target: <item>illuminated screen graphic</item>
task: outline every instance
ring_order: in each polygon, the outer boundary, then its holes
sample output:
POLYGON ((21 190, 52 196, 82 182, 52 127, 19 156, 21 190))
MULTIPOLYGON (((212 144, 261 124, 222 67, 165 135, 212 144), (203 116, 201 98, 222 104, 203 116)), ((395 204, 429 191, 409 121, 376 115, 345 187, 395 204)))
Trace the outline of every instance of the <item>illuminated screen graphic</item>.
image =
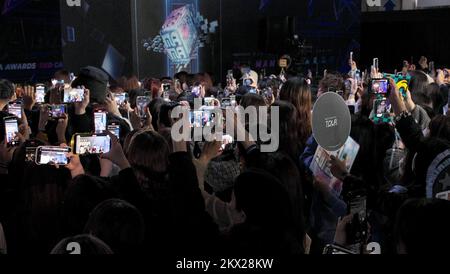
POLYGON ((210 22, 197 12, 195 12, 194 5, 188 4, 173 10, 167 17, 158 35, 152 39, 147 39, 143 41, 143 47, 147 50, 166 54, 172 64, 176 66, 176 70, 180 71, 188 66, 192 60, 196 59, 198 55, 198 51, 199 47, 203 47, 208 34, 215 33, 219 23, 216 21, 210 22))

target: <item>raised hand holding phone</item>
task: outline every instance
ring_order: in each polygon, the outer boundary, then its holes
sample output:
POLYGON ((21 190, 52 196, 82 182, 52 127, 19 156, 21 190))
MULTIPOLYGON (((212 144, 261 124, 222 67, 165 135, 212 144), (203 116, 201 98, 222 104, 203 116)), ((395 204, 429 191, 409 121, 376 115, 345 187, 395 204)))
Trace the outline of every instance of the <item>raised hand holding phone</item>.
POLYGON ((130 167, 130 164, 127 159, 123 151, 122 147, 118 138, 113 134, 109 132, 107 132, 108 135, 111 139, 111 147, 110 151, 101 155, 101 158, 107 159, 118 166, 122 170, 130 167))
POLYGON ((78 115, 82 115, 86 113, 86 109, 90 102, 90 92, 89 90, 84 88, 84 86, 82 86, 82 89, 84 89, 84 97, 82 101, 80 102, 76 102, 74 103, 75 109, 75 114, 78 115))

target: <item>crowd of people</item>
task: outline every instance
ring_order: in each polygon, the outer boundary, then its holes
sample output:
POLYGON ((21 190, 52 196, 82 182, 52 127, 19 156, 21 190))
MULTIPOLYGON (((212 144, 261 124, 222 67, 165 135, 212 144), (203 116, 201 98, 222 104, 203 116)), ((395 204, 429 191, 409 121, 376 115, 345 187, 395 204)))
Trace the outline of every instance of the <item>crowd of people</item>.
MULTIPOLYGON (((371 78, 385 78, 375 67, 364 77, 356 78, 357 64, 350 60, 351 70, 348 74, 328 72, 319 79, 289 73, 281 75, 259 75, 247 65, 228 73, 226 87, 222 89, 207 73, 191 74, 182 71, 172 77, 139 79, 133 75, 113 81, 100 69, 90 66, 81 69, 72 80, 69 71, 60 70, 48 84, 44 102, 36 102, 35 86, 17 85, 5 79, 0 79, 0 122, 13 115, 7 111, 11 102, 21 102, 22 114, 18 117, 17 146, 7 142, 5 124, 0 125, 0 254, 69 254, 73 252, 73 243, 77 243, 82 254, 284 255, 323 254, 325 250, 348 253, 371 253, 370 243, 377 243, 382 254, 445 253, 446 245, 450 243, 448 215, 450 211, 449 195, 438 199, 436 195, 450 190, 449 174, 442 180, 430 179, 430 174, 439 166, 445 170, 450 156, 449 70, 429 71, 425 62, 416 67, 403 63, 402 75, 411 77, 404 97, 391 77, 388 96, 390 121, 373 122, 375 95, 370 88, 371 78), (194 98, 213 98, 213 105, 223 109, 244 106, 279 108, 279 146, 277 152, 265 153, 260 151, 261 141, 257 137, 239 141, 190 142, 172 140, 171 128, 175 121, 170 112, 177 106, 192 107, 194 98), (361 146, 351 170, 347 170, 346 163, 332 156, 327 163, 333 176, 342 184, 342 191, 336 191, 328 178, 314 176, 309 167, 318 146, 312 133, 312 112, 315 99, 328 92, 338 92, 350 107, 352 119, 351 137, 361 146), (119 125, 117 133, 105 132, 111 140, 110 148, 101 153, 76 154, 73 136, 82 133, 96 133, 94 112, 99 109, 105 110, 108 125, 119 125), (33 155, 40 146, 72 147, 72 152, 67 152, 68 164, 38 164, 33 155), (65 112, 57 117, 49 117, 49 106, 62 105, 64 89, 83 88, 84 94, 78 101, 66 103, 65 112), (141 112, 136 102, 142 96, 149 97, 148 103, 141 112), (362 212, 351 212, 356 198, 361 198, 362 212), (115 95, 126 99, 117 101, 115 95)), ((248 122, 238 120, 233 131, 248 136, 248 122)))

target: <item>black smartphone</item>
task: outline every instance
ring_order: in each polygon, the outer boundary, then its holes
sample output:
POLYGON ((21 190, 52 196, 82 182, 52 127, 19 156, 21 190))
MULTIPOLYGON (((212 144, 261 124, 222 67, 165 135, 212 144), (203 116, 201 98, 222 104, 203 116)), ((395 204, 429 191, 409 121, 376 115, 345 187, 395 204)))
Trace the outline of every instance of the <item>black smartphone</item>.
POLYGON ((106 131, 107 127, 107 114, 106 110, 102 109, 98 109, 94 110, 94 125, 95 133, 102 133, 106 131))
POLYGON ((73 149, 76 154, 100 154, 109 152, 111 148, 111 140, 109 135, 105 134, 75 134, 73 138, 73 149))
POLYGON ((67 153, 71 152, 71 148, 69 147, 42 146, 41 146, 36 149, 35 159, 35 163, 38 165, 65 165, 69 164, 70 160, 71 159, 66 156, 67 153))
POLYGON ((348 193, 347 197, 347 201, 348 213, 353 216, 351 223, 347 225, 346 229, 347 241, 347 245, 358 246, 358 248, 362 248, 365 243, 366 243, 368 235, 367 214, 367 196, 365 190, 356 190, 348 193))
POLYGON ((65 103, 69 103, 82 102, 84 99, 84 89, 78 88, 70 88, 70 87, 64 89, 63 102, 65 103))
POLYGON ((19 126, 18 122, 17 117, 14 116, 4 117, 4 122, 6 137, 6 142, 8 147, 12 147, 20 145, 19 144, 19 140, 17 136, 16 135, 19 131, 19 126))
POLYGON ((66 113, 66 109, 65 105, 49 105, 48 108, 48 114, 50 119, 58 119, 62 117, 66 113))

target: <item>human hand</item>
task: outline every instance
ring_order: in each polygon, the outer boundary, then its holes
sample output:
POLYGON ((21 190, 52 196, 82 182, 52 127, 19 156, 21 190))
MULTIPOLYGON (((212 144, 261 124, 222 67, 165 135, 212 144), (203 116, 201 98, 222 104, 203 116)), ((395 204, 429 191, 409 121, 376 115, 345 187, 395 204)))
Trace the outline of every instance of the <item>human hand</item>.
POLYGON ((24 109, 31 111, 34 106, 36 102, 35 93, 35 87, 33 86, 26 86, 24 87, 23 98, 23 103, 24 109))
POLYGON ((202 153, 199 160, 206 163, 210 162, 212 159, 220 155, 221 153, 221 148, 222 142, 217 140, 215 140, 211 142, 205 142, 202 153))
POLYGON ((106 96, 105 101, 105 108, 107 112, 119 117, 122 117, 121 113, 120 113, 118 105, 114 98, 113 98, 111 93, 110 93, 106 96))
POLYGON ((347 234, 346 229, 347 225, 351 223, 353 219, 353 215, 351 214, 344 217, 339 220, 337 225, 335 235, 334 242, 339 245, 344 247, 348 244, 347 241, 347 234))
MULTIPOLYGON (((80 175, 86 174, 80 160, 79 155, 74 154, 71 152, 68 153, 66 153, 66 157, 69 158, 69 163, 64 167, 67 168, 71 173, 71 177, 74 178, 80 175)), ((68 145, 64 144, 61 144, 61 147, 65 147, 68 145)))
POLYGON ((46 130, 46 126, 48 122, 49 118, 49 114, 48 105, 41 105, 40 108, 40 114, 38 128, 39 131, 43 132, 46 130))
POLYGON ((342 161, 335 156, 334 155, 330 155, 329 167, 332 174, 335 177, 341 181, 344 181, 345 177, 348 173, 345 160, 342 160, 342 161))
POLYGON ((68 124, 68 118, 67 114, 64 113, 61 118, 58 119, 58 122, 56 128, 56 132, 58 139, 59 143, 66 143, 66 136, 65 138, 66 131, 68 124))
POLYGON ((130 167, 130 166, 129 162, 124 153, 122 147, 118 138, 114 135, 108 131, 107 132, 107 133, 111 140, 111 147, 110 151, 101 155, 101 158, 107 159, 109 160, 116 165, 122 170, 130 167))

